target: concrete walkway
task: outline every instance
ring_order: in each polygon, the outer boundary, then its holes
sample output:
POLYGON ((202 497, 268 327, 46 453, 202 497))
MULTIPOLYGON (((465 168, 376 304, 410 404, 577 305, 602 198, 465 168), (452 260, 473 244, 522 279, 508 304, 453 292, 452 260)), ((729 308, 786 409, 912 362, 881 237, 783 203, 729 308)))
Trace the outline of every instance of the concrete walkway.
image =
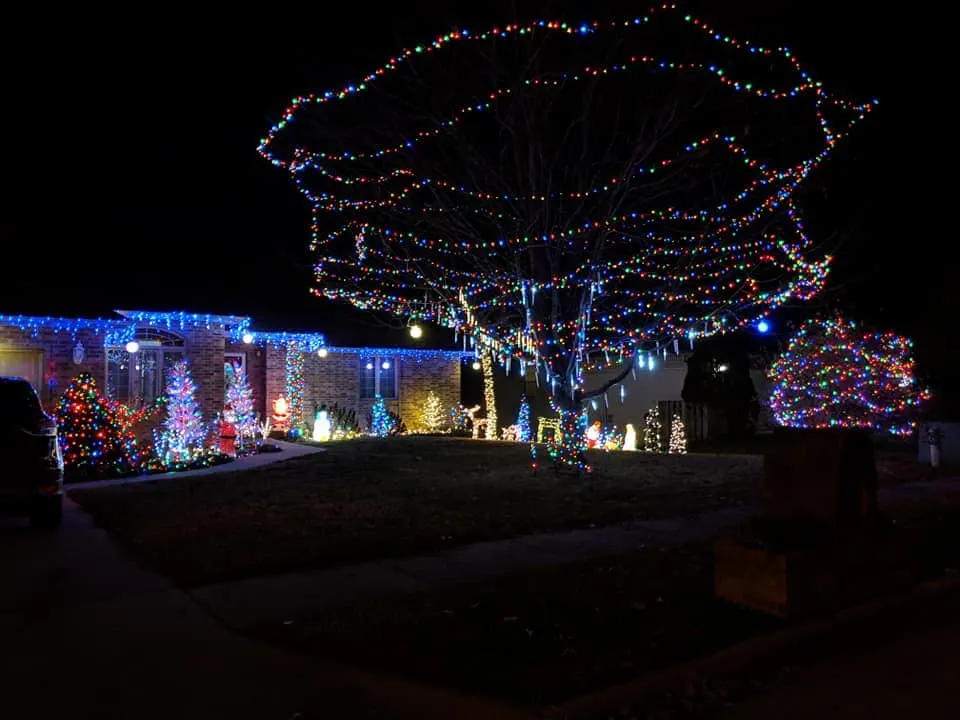
POLYGON ((320 665, 230 633, 185 595, 123 557, 109 538, 74 503, 67 501, 62 531, 45 536, 31 531, 25 522, 0 518, 0 715, 5 720, 92 718, 99 720, 350 720, 417 718, 464 718, 468 720, 515 720, 522 716, 508 708, 335 666, 320 665))
MULTIPOLYGON (((192 596, 229 627, 238 629, 275 624, 308 617, 315 612, 379 597, 426 590, 446 584, 475 581, 515 571, 617 554, 646 547, 661 547, 711 538, 724 529, 734 526, 754 510, 749 507, 740 507, 692 516, 633 522, 615 526, 527 536, 514 539, 473 544, 432 555, 384 560, 324 570, 268 576, 205 586, 191 590, 192 596)), ((944 492, 960 492, 960 480, 939 480, 885 488, 878 493, 881 504, 892 504, 906 500, 933 497, 944 492)))
POLYGON ((199 469, 165 473, 157 473, 104 480, 73 483, 68 484, 68 491, 74 489, 88 489, 163 480, 170 478, 191 477, 249 470, 289 459, 317 453, 326 452, 326 448, 312 445, 282 441, 272 441, 282 448, 280 452, 265 453, 241 457, 231 462, 199 469))

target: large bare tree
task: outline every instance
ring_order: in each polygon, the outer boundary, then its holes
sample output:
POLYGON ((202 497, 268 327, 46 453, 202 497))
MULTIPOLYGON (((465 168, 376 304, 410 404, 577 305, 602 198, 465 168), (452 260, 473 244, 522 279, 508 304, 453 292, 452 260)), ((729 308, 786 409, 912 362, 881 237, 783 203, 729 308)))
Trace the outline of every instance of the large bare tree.
POLYGON ((261 154, 288 171, 313 208, 318 294, 400 317, 429 320, 458 330, 502 361, 533 367, 565 423, 555 457, 566 465, 582 465, 582 404, 622 381, 633 368, 688 337, 726 330, 756 320, 787 300, 807 298, 821 289, 831 258, 816 254, 798 215, 795 191, 857 119, 871 108, 832 97, 785 51, 739 42, 667 7, 651 16, 601 24, 546 22, 507 26, 476 35, 460 29, 397 55, 355 85, 297 98, 261 144, 261 154), (604 386, 584 391, 584 369, 601 362, 621 366, 604 386))

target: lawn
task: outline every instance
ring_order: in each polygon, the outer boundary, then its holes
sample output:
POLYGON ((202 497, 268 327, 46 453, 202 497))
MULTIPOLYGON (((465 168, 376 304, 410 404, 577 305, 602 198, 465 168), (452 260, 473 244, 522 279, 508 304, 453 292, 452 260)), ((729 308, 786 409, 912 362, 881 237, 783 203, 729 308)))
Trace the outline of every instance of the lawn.
POLYGON ((189 478, 164 477, 138 484, 71 491, 71 497, 86 508, 139 561, 183 586, 195 586, 224 580, 355 562, 374 558, 432 552, 471 542, 642 519, 690 514, 747 502, 752 498, 762 469, 760 457, 688 455, 647 455, 640 453, 596 453, 590 460, 599 468, 595 476, 584 478, 557 477, 550 471, 531 472, 527 445, 433 437, 400 437, 380 440, 367 439, 331 444, 328 451, 256 469, 189 478))
MULTIPOLYGON (((749 638, 786 626, 784 622, 716 600, 713 591, 713 555, 709 541, 683 546, 641 549, 624 555, 538 569, 327 612, 311 620, 260 630, 259 637, 311 656, 521 705, 540 707, 556 704, 596 690, 635 679, 718 651, 749 638)), ((935 578, 960 565, 960 495, 945 499, 893 507, 891 513, 924 578, 935 578)), ((662 698, 667 705, 723 705, 731 696, 748 694, 762 674, 758 668, 741 677, 725 678, 722 693, 693 698, 662 698)), ((674 706, 664 717, 693 717, 707 714, 674 706)), ((639 709, 628 717, 661 717, 639 709)), ((780 669, 785 658, 777 658, 771 669, 780 669)))

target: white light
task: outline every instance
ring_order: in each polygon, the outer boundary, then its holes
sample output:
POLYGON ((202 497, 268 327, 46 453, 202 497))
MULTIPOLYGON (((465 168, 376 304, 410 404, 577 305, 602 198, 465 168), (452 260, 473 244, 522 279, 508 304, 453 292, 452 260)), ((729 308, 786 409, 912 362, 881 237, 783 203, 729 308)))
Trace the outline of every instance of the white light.
POLYGON ((367 370, 373 370, 374 366, 372 362, 367 362, 365 367, 366 367, 367 370))
POLYGON ((419 339, 423 334, 423 330, 421 326, 415 324, 410 326, 409 331, 410 336, 415 339, 419 339))
POLYGON ((390 362, 388 361, 383 361, 381 366, 383 370, 388 370, 390 367, 390 362))
POLYGON ((727 364, 723 364, 719 365, 718 370, 720 372, 724 372, 728 371, 729 367, 727 364))
POLYGON ((322 358, 327 357, 328 353, 328 350, 324 347, 322 347, 317 350, 317 353, 318 357, 322 358))
POLYGON ((245 344, 251 344, 254 338, 253 334, 249 332, 245 332, 242 336, 242 342, 245 344))
POLYGON ((139 351, 140 347, 139 343, 135 340, 131 340, 126 344, 125 348, 128 353, 133 354, 139 351))
POLYGON ((475 370, 480 370, 481 368, 481 364, 480 362, 475 360, 472 364, 472 369, 475 370))

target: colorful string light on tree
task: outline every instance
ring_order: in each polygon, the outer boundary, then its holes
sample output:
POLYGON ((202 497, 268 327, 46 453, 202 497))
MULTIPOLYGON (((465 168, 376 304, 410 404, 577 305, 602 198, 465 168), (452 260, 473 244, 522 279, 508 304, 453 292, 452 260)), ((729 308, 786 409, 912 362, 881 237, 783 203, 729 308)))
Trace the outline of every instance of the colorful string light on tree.
POLYGON ((130 423, 126 422, 128 417, 99 393, 94 377, 85 371, 72 380, 59 400, 55 413, 58 425, 59 440, 64 459, 65 470, 70 476, 86 478, 118 476, 134 473, 140 470, 143 460, 130 423))
POLYGON ((530 410, 529 402, 527 396, 522 395, 516 423, 516 441, 525 443, 531 441, 530 410))
POLYGON ((386 437, 393 432, 395 423, 382 397, 377 393, 376 398, 371 410, 371 416, 370 429, 372 434, 377 437, 386 437))
POLYGON ((285 361, 285 376, 286 398, 289 405, 290 418, 289 423, 289 432, 297 434, 304 431, 303 405, 304 379, 303 375, 304 361, 303 346, 300 342, 291 341, 286 344, 285 361))
POLYGON ((769 403, 774 419, 779 425, 801 428, 860 428, 907 436, 915 430, 920 404, 931 396, 915 379, 911 340, 894 334, 867 331, 856 323, 836 316, 816 318, 804 323, 790 340, 786 349, 768 370, 771 385, 769 403))
POLYGON ((164 464, 174 465, 192 462, 201 457, 204 451, 203 444, 206 434, 201 412, 196 397, 196 385, 191 376, 187 360, 179 360, 170 368, 165 391, 165 404, 166 416, 160 432, 156 435, 155 452, 164 464))
MULTIPOLYGON (((665 3, 643 16, 614 22, 511 24, 478 34, 460 30, 399 53, 358 82, 334 90, 296 97, 258 147, 262 156, 288 173, 312 207, 318 294, 366 309, 448 326, 468 337, 481 356, 532 367, 561 417, 560 442, 578 446, 559 450, 554 457, 583 469, 582 405, 622 380, 640 358, 650 358, 680 338, 703 336, 754 323, 785 301, 807 299, 821 290, 832 258, 815 253, 794 200, 795 190, 872 107, 835 97, 807 73, 790 50, 742 42, 665 3), (623 365, 605 387, 583 390, 583 370, 612 355, 623 365), (392 133, 399 139, 374 146, 366 141, 392 133)), ((493 403, 487 402, 488 437, 498 436, 493 403)))

